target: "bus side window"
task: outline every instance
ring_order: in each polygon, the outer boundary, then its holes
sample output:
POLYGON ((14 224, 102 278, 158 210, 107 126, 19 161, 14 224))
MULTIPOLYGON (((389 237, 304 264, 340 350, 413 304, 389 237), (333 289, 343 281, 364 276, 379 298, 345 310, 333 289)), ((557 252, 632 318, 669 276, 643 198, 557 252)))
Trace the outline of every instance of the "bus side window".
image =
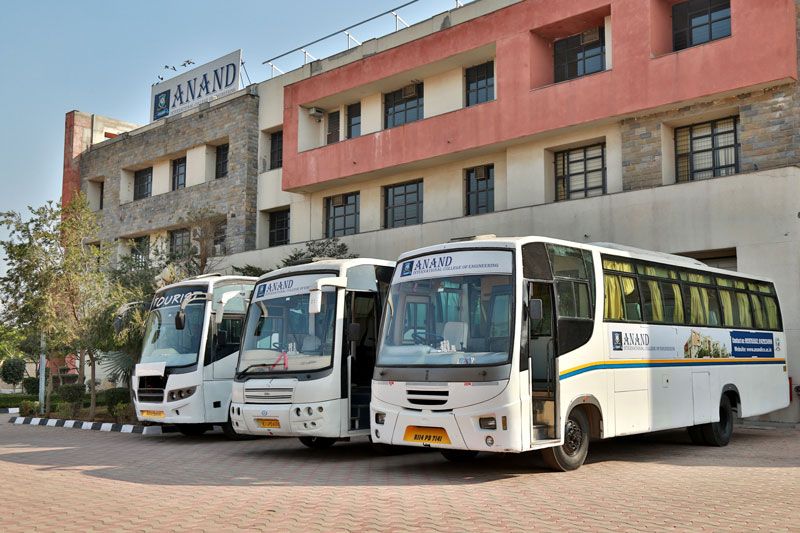
POLYGON ((772 296, 762 296, 766 318, 768 328, 775 330, 780 329, 780 322, 777 301, 772 296))
POLYGON ((660 286, 664 309, 664 317, 666 322, 677 324, 682 324, 685 322, 682 295, 679 285, 667 282, 661 282, 660 286))
POLYGON ((670 321, 671 317, 665 314, 664 298, 662 296, 661 288, 658 281, 647 280, 643 280, 640 288, 642 293, 643 309, 644 318, 646 322, 662 323, 670 321))
POLYGON ((766 329, 766 323, 764 319, 764 315, 762 306, 758 295, 752 294, 750 296, 752 304, 755 327, 759 329, 766 329))
POLYGON ((548 336, 552 336, 552 315, 553 305, 551 297, 552 293, 547 285, 536 283, 533 287, 531 298, 542 300, 542 319, 530 322, 530 334, 532 338, 548 336))
POLYGON ((621 276, 612 274, 604 274, 605 297, 604 314, 606 319, 613 320, 642 321, 641 306, 637 286, 636 279, 625 276, 621 276))
POLYGON ((568 281, 558 281, 556 285, 558 296, 559 317, 564 318, 591 318, 592 316, 588 284, 587 283, 568 281))

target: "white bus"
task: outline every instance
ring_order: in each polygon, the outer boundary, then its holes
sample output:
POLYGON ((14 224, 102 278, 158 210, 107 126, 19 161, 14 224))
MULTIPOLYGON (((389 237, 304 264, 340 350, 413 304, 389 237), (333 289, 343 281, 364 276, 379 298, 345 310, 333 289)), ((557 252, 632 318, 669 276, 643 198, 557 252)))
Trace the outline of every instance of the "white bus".
POLYGON ((734 414, 748 418, 788 406, 787 346, 774 284, 765 279, 713 268, 688 258, 614 245, 587 245, 539 237, 499 238, 490 237, 423 248, 403 254, 398 260, 385 311, 372 391, 371 415, 373 440, 385 444, 438 447, 449 460, 464 460, 482 451, 517 452, 540 449, 548 465, 561 471, 579 468, 586 456, 590 438, 605 438, 688 426, 692 442, 724 447, 730 439, 734 414))
POLYGON ((313 263, 279 269, 260 278, 255 287, 248 311, 241 351, 232 394, 231 417, 235 432, 253 435, 297 436, 304 445, 313 448, 324 448, 344 439, 369 435, 369 412, 370 388, 376 355, 377 333, 385 297, 393 272, 394 262, 372 259, 319 260, 313 263))
POLYGON ((207 275, 188 279, 161 289, 155 294, 147 318, 146 331, 139 363, 135 367, 133 381, 135 409, 139 420, 177 425, 180 432, 186 435, 200 435, 215 425, 220 425, 227 436, 235 437, 228 415, 231 395, 231 385, 234 374, 246 308, 246 302, 257 278, 236 276, 207 275))

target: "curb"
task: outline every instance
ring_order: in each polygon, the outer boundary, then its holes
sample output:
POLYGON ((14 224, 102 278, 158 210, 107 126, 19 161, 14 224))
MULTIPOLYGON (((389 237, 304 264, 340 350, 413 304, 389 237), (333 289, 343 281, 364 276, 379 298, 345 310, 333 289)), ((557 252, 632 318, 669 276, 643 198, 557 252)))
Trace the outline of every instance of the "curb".
POLYGON ((8 422, 17 425, 26 425, 52 427, 59 427, 76 429, 148 435, 159 435, 176 431, 173 427, 152 426, 146 426, 130 424, 124 424, 96 422, 91 422, 75 420, 54 419, 30 417, 11 417, 8 422))
POLYGON ((0 408, 0 414, 19 414, 19 408, 0 408))

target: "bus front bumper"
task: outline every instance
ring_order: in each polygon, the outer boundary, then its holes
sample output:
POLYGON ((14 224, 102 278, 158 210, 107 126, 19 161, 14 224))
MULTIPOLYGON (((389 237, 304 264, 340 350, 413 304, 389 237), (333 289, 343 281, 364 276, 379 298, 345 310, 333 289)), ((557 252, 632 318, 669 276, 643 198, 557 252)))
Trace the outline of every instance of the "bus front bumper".
POLYGON ((301 437, 305 436, 337 438, 341 437, 341 400, 326 401, 307 403, 279 404, 253 404, 231 403, 231 420, 235 431, 240 434, 271 436, 301 437))
POLYGON ((172 402, 152 403, 148 403, 135 401, 134 403, 138 420, 144 422, 144 421, 168 424, 194 424, 205 423, 205 413, 202 396, 195 393, 196 398, 193 397, 186 400, 172 402))
POLYGON ((487 408, 479 405, 456 409, 451 412, 438 412, 413 410, 387 404, 373 398, 370 406, 371 426, 371 437, 374 442, 395 445, 496 452, 522 452, 519 421, 520 405, 515 403, 487 408), (480 427, 482 418, 484 423, 487 428, 480 427), (491 427, 490 419, 494 419, 494 428, 491 427), (383 424, 376 423, 378 419, 383 419, 383 424))

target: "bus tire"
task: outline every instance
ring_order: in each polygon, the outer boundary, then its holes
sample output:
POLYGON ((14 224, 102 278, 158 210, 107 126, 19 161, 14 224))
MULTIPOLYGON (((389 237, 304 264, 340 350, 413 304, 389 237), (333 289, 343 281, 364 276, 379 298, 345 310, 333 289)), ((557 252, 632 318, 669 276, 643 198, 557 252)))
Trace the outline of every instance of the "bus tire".
POLYGON ((208 429, 208 426, 205 424, 180 424, 176 426, 178 430, 182 435, 189 437, 195 437, 203 435, 208 429))
POLYGON ((719 411, 719 421, 703 425, 702 428, 703 436, 707 445, 719 447, 726 446, 730 441, 733 430, 733 409, 729 397, 723 394, 720 400, 719 411))
POLYGON ((582 409, 575 409, 570 413, 564 429, 564 445, 542 449, 542 456, 546 464, 552 469, 558 471, 570 471, 578 468, 585 462, 588 452, 590 433, 590 427, 588 419, 582 409))
POLYGON ((300 442, 307 447, 313 449, 325 449, 331 447, 337 440, 333 438, 317 437, 299 437, 300 442))
POLYGON ((447 461, 457 463, 463 463, 469 461, 473 459, 478 455, 479 451, 470 450, 448 449, 440 450, 441 454, 447 461))
POLYGON ((692 443, 696 445, 707 445, 705 438, 703 434, 703 425, 696 425, 694 426, 690 426, 686 428, 689 436, 692 443))
POLYGON ((237 433, 234 428, 232 421, 229 418, 228 422, 220 425, 222 431, 226 439, 234 441, 251 440, 258 438, 253 435, 241 434, 237 433))

